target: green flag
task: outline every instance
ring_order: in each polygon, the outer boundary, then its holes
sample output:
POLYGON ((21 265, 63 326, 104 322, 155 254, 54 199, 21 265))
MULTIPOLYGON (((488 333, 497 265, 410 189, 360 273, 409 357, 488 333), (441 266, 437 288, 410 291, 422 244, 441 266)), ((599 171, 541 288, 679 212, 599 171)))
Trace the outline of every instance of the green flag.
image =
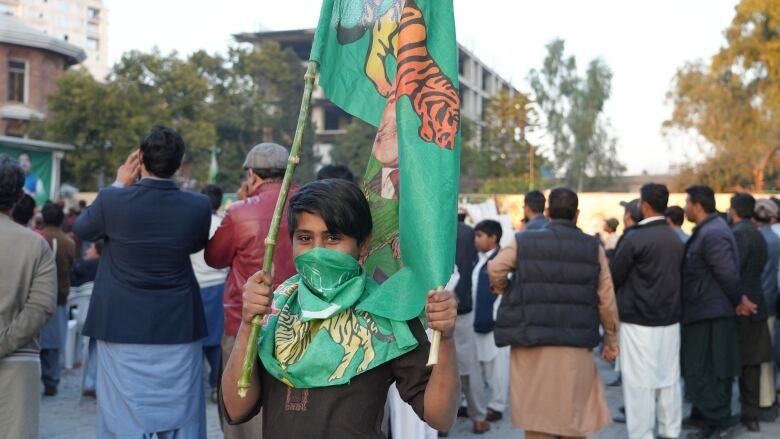
POLYGON ((369 255, 363 264, 369 276, 380 284, 379 289, 362 301, 361 308, 392 320, 403 321, 419 316, 423 309, 428 290, 444 285, 453 273, 456 235, 456 215, 460 160, 460 101, 458 91, 458 51, 455 34, 452 0, 324 0, 310 59, 319 63, 319 84, 332 102, 347 112, 377 127, 378 131, 364 180, 364 190, 371 206, 374 228, 369 255))

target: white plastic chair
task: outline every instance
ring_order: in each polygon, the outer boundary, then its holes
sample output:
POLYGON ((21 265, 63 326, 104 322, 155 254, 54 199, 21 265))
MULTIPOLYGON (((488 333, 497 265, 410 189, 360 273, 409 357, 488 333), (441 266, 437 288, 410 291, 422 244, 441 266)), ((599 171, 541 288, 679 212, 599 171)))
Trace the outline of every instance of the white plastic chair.
POLYGON ((71 288, 68 299, 67 308, 69 312, 69 316, 73 316, 71 320, 75 321, 75 331, 68 331, 69 338, 66 343, 66 358, 73 358, 73 363, 84 362, 85 360, 84 351, 83 347, 84 343, 81 339, 81 334, 86 318, 94 284, 95 283, 89 282, 80 286, 71 288), (78 355, 79 346, 83 354, 78 355), (73 351, 68 352, 69 348, 73 351))

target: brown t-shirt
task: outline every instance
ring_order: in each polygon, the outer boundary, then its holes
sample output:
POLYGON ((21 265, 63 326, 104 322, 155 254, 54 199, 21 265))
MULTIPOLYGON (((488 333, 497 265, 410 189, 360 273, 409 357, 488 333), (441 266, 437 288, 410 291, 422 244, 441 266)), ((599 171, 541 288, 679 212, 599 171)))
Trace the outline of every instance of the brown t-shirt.
POLYGON ((263 367, 261 374, 261 397, 249 415, 241 419, 232 420, 226 415, 220 392, 220 409, 225 419, 232 425, 247 422, 263 409, 263 435, 264 439, 289 438, 320 438, 324 439, 361 438, 372 439, 385 437, 381 430, 381 426, 388 389, 395 382, 401 398, 409 404, 422 420, 424 413, 424 393, 432 371, 426 365, 430 346, 422 324, 417 318, 408 322, 410 328, 420 345, 411 352, 357 376, 347 385, 307 389, 290 388, 267 373, 263 367))

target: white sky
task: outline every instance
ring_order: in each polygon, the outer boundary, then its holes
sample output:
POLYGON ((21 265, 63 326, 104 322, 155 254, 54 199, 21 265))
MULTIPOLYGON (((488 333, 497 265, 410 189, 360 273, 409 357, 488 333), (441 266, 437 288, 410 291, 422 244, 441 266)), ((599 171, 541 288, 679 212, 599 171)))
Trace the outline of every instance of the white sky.
MULTIPOLYGON (((458 39, 522 91, 531 91, 526 79, 529 69, 539 68, 546 53, 545 44, 559 36, 566 41, 568 52, 576 56, 582 70, 593 57, 602 57, 613 70, 613 94, 605 111, 619 140, 619 155, 631 174, 668 172, 670 165, 697 158, 700 149, 687 137, 665 138, 661 132, 661 124, 672 111, 664 100, 675 71, 687 61, 709 58, 723 43, 723 30, 730 24, 738 0, 658 0, 641 2, 629 0, 454 0, 458 39)), ((110 12, 109 45, 111 63, 117 61, 126 50, 148 50, 155 46, 165 51, 175 50, 185 55, 199 49, 222 52, 232 41, 231 34, 263 29, 279 30, 316 27, 321 0, 222 0, 218 1, 182 0, 103 0, 110 12)))

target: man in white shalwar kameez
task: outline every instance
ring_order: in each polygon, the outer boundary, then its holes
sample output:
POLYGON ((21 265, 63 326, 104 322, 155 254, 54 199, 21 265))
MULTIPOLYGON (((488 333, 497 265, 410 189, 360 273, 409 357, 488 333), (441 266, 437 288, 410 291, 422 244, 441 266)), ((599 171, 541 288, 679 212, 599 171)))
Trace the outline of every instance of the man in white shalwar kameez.
POLYGON ((657 420, 659 438, 675 438, 680 435, 682 418, 682 399, 680 381, 680 269, 684 252, 684 245, 671 227, 667 224, 663 215, 668 203, 668 190, 664 185, 648 184, 641 188, 641 209, 644 220, 624 236, 610 264, 621 321, 621 329, 619 339, 622 377, 628 435, 629 439, 653 439, 657 420))

